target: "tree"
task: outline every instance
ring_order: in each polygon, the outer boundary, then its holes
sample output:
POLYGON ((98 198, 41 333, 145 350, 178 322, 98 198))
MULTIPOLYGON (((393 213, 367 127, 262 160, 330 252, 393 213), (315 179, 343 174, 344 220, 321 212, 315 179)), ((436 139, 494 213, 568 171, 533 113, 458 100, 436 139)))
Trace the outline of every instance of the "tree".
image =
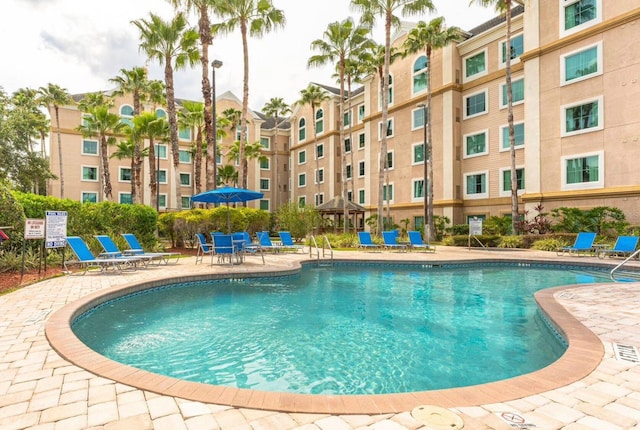
POLYGON ((166 87, 167 109, 173 163, 175 198, 179 205, 181 201, 181 186, 179 172, 179 146, 174 84, 174 70, 180 70, 188 65, 194 65, 200 58, 200 54, 197 48, 198 34, 194 29, 189 27, 186 18, 182 13, 178 13, 171 21, 164 21, 158 16, 151 12, 149 20, 141 19, 132 22, 140 30, 140 49, 145 52, 148 58, 157 60, 164 68, 164 75, 166 87))
POLYGON ((471 0, 470 4, 476 3, 486 7, 493 5, 496 11, 500 13, 506 17, 505 66, 507 97, 507 118, 509 135, 511 188, 511 206, 512 230, 515 235, 518 231, 518 226, 520 222, 519 208, 517 191, 518 185, 516 163, 515 136, 514 128, 513 109, 512 79, 511 66, 512 54, 510 53, 512 32, 511 27, 511 21, 512 7, 514 3, 523 4, 523 0, 471 0))
POLYGON ((38 102, 49 109, 49 111, 54 110, 55 115, 57 142, 58 149, 59 167, 60 197, 64 198, 63 156, 59 115, 59 107, 73 103, 73 99, 66 89, 54 84, 50 83, 45 87, 40 87, 38 91, 39 95, 38 102))
POLYGON ((195 194, 201 193, 202 189, 201 179, 202 173, 203 145, 203 130, 205 127, 205 117, 204 104, 199 102, 188 101, 184 100, 182 104, 183 109, 178 114, 178 122, 181 128, 188 129, 191 131, 192 142, 195 148, 194 171, 195 194))
POLYGON ((159 118, 153 113, 147 112, 133 118, 133 127, 142 139, 149 139, 149 146, 144 150, 148 151, 149 181, 151 196, 150 202, 152 207, 158 208, 157 195, 157 174, 158 174, 156 162, 155 141, 166 141, 169 135, 169 126, 166 118, 159 118))
MULTIPOLYGON (((300 91, 301 98, 293 104, 296 105, 303 106, 308 104, 312 110, 312 124, 314 124, 316 113, 316 109, 324 102, 330 100, 329 94, 317 85, 309 84, 307 88, 300 91)), ((319 159, 317 156, 317 133, 316 133, 315 124, 312 128, 314 132, 314 151, 316 163, 316 172, 319 171, 319 159)), ((320 195, 320 181, 316 181, 317 194, 320 195)))
MULTIPOLYGON (((139 115, 142 111, 142 100, 147 98, 149 90, 149 82, 146 69, 141 67, 135 67, 129 70, 125 69, 120 69, 120 75, 109 80, 116 84, 118 88, 114 91, 114 95, 118 95, 131 94, 133 99, 133 112, 134 116, 139 115)), ((131 171, 131 198, 133 203, 142 203, 141 190, 138 188, 142 182, 138 179, 141 174, 142 161, 141 152, 141 142, 137 136, 132 135, 134 144, 131 171)))
MULTIPOLYGON (((371 29, 366 26, 356 26, 350 17, 340 22, 334 22, 329 24, 323 35, 323 39, 314 40, 311 44, 311 49, 319 51, 319 54, 313 55, 308 61, 308 66, 321 66, 333 61, 338 71, 340 90, 340 98, 338 122, 340 145, 343 145, 345 132, 343 124, 344 119, 345 85, 345 75, 346 61, 357 52, 366 48, 372 43, 367 37, 371 29)), ((344 203, 344 221, 343 232, 348 233, 348 218, 346 167, 346 153, 343 149, 341 174, 342 180, 342 195, 344 203)))
POLYGON ((231 165, 226 165, 218 167, 217 173, 218 181, 218 185, 227 184, 232 184, 233 186, 237 186, 238 180, 238 173, 236 169, 231 165))
POLYGON ((286 104, 282 98, 273 97, 263 106, 263 113, 269 118, 274 118, 274 142, 273 146, 274 150, 274 172, 275 170, 274 179, 274 188, 275 192, 274 196, 275 200, 275 208, 279 208, 280 204, 279 168, 278 137, 278 133, 279 127, 284 120, 279 121, 280 117, 291 113, 290 107, 286 104))
POLYGON ((361 12, 361 22, 371 27, 375 22, 375 16, 381 16, 384 20, 385 36, 384 63, 382 80, 383 84, 382 99, 382 114, 380 154, 380 161, 378 187, 378 232, 382 231, 383 225, 383 190, 385 173, 388 167, 387 162, 387 131, 389 95, 389 68, 391 61, 391 26, 399 26, 400 20, 394 13, 399 9, 402 16, 409 16, 436 11, 431 0, 352 0, 352 7, 356 10, 361 12))
POLYGON ((456 27, 445 28, 443 16, 431 20, 428 25, 422 20, 411 30, 403 45, 406 54, 412 54, 423 51, 425 52, 427 68, 426 73, 427 100, 425 112, 424 125, 428 133, 423 150, 425 172, 424 179, 425 183, 424 192, 424 220, 426 241, 435 241, 435 228, 433 210, 433 182, 434 178, 433 171, 432 149, 431 106, 432 95, 430 77, 431 79, 431 60, 433 51, 444 48, 451 43, 461 41, 463 37, 461 30, 456 27), (429 165, 428 176, 426 171, 429 165))
POLYGON ((99 175, 99 180, 101 187, 100 202, 104 199, 112 200, 112 188, 109 167, 109 163, 108 146, 116 144, 116 138, 112 135, 122 132, 126 125, 120 121, 120 116, 116 114, 109 112, 109 105, 94 107, 84 118, 84 124, 76 128, 81 132, 84 137, 97 137, 99 141, 100 151, 101 171, 99 175))
POLYGON ((243 50, 243 88, 242 115, 240 119, 240 151, 239 158, 241 162, 240 176, 239 181, 242 188, 247 188, 247 162, 244 153, 247 140, 247 127, 249 84, 249 58, 247 36, 260 37, 276 28, 284 27, 286 21, 283 11, 274 7, 271 0, 223 0, 215 2, 214 11, 224 22, 213 25, 214 34, 228 34, 239 28, 241 34, 243 50))

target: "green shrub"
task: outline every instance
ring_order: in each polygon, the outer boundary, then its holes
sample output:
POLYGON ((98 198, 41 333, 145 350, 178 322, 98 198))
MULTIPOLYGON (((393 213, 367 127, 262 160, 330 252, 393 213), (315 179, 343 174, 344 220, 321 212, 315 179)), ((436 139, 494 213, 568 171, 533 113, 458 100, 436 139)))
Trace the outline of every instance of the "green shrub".
POLYGON ((498 244, 498 248, 524 248, 524 242, 522 236, 502 236, 498 244))
POLYGON ((451 227, 450 231, 453 236, 462 235, 468 235, 469 233, 469 225, 467 224, 456 224, 451 227))
POLYGON ((512 233, 512 222, 510 217, 502 216, 501 217, 495 216, 491 216, 483 221, 483 234, 490 235, 508 235, 512 233))
POLYGON ((294 239, 300 240, 312 232, 314 228, 320 224, 320 214, 314 206, 310 205, 301 206, 297 203, 287 203, 279 207, 275 215, 276 221, 276 226, 278 230, 289 231, 294 239))
POLYGON ((478 235, 474 237, 478 239, 476 241, 473 237, 469 242, 469 236, 467 235, 453 235, 443 241, 443 244, 447 244, 451 243, 451 245, 456 246, 461 246, 465 247, 469 246, 469 243, 471 247, 482 247, 483 244, 485 247, 497 247, 501 240, 501 236, 497 235, 478 235), (478 240, 482 243, 482 246, 478 241, 478 240))
POLYGON ((534 242, 532 248, 536 250, 549 251, 555 251, 565 246, 569 246, 569 243, 563 240, 555 238, 550 238, 546 239, 541 239, 534 242))

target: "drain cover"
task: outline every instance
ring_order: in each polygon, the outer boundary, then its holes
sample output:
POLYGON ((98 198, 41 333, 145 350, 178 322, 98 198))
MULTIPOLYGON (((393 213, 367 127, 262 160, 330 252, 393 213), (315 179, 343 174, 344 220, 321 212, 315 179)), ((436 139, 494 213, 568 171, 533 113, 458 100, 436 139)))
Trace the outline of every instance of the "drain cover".
POLYGON ((446 409, 438 406, 426 405, 415 407, 411 412, 412 417, 426 426, 430 430, 458 430, 464 428, 464 423, 461 417, 446 409))

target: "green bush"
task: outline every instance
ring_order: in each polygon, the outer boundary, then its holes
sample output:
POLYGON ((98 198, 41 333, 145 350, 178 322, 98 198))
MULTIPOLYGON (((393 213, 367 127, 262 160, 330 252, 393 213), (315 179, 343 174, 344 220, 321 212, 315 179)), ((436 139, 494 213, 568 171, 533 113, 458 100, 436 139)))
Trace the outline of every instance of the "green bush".
MULTIPOLYGON (((444 239, 443 244, 446 244, 450 246, 461 246, 465 247, 469 246, 469 243, 471 247, 483 247, 478 241, 473 238, 469 241, 469 235, 453 235, 444 239)), ((501 240, 501 236, 497 235, 478 235, 474 237, 476 238, 486 247, 497 247, 501 240)))
POLYGON ((524 248, 524 242, 522 236, 502 236, 498 244, 498 248, 524 248))
POLYGON ((275 216, 277 230, 289 231, 295 240, 300 240, 312 232, 314 228, 320 224, 320 214, 316 208, 310 205, 300 206, 296 203, 288 203, 279 207, 275 216))
POLYGON ((585 231, 592 231, 604 236, 615 237, 623 232, 628 223, 623 212, 619 208, 601 206, 586 210, 563 207, 551 210, 551 215, 555 220, 554 231, 577 233, 585 231))
POLYGON ((511 217, 502 216, 500 217, 496 216, 492 216, 483 221, 483 234, 488 235, 508 235, 512 233, 512 224, 511 217))
POLYGON ((549 238, 547 239, 541 239, 534 242, 532 247, 536 250, 549 251, 555 251, 559 249, 564 246, 568 246, 570 244, 563 240, 555 238, 549 238))
POLYGON ((450 231, 453 236, 464 235, 468 235, 469 233, 469 225, 467 224, 455 224, 451 227, 450 231))

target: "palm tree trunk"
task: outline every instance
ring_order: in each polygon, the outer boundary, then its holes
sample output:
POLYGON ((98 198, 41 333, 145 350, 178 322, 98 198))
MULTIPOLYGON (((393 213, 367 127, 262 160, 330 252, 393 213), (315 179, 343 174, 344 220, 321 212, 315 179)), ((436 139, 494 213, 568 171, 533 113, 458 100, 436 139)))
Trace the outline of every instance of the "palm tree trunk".
MULTIPOLYGON (((179 151, 178 130, 176 117, 175 96, 173 73, 173 70, 171 64, 171 58, 165 58, 165 69, 166 91, 167 98, 168 118, 170 133, 171 146, 173 161, 173 170, 174 188, 175 192, 174 197, 177 205, 181 205, 181 189, 179 173, 179 151)), ((166 207, 169 208, 171 204, 167 198, 166 207)))
MULTIPOLYGON (((427 143, 424 149, 424 157, 426 157, 426 164, 428 168, 428 177, 427 186, 425 192, 427 192, 427 210, 428 220, 425 220, 425 225, 428 229, 426 236, 429 241, 435 240, 435 230, 433 205, 434 191, 433 184, 434 176, 433 172, 432 139, 431 116, 432 118, 431 107, 432 97, 430 79, 430 68, 427 71, 427 118, 423 119, 427 122, 427 143)), ((427 48, 427 63, 429 67, 431 64, 431 48, 427 48)))
POLYGON ((518 196, 517 189, 518 189, 516 165, 516 158, 514 130, 513 107, 512 88, 511 65, 511 0, 505 0, 506 14, 506 48, 505 46, 506 62, 505 67, 507 92, 508 114, 509 141, 511 168, 511 192, 512 214, 512 233, 517 234, 519 219, 518 196))
POLYGON ((105 199, 110 201, 112 198, 112 187, 110 177, 108 154, 107 139, 104 135, 100 137, 100 146, 102 167, 103 187, 105 199))
POLYGON ((274 207, 277 209, 279 206, 279 174, 278 151, 278 126, 279 128, 278 120, 278 116, 277 112, 274 116, 275 123, 274 138, 274 168, 275 172, 274 177, 274 207))
POLYGON ((155 144, 153 139, 149 139, 149 153, 148 157, 149 167, 150 183, 149 181, 151 195, 150 198, 151 207, 156 208, 157 206, 157 187, 158 185, 156 181, 157 175, 156 169, 157 169, 156 165, 155 144))
POLYGON ((344 144, 344 109, 345 101, 344 78, 345 63, 343 58, 340 63, 340 103, 338 123, 340 140, 338 147, 342 147, 341 167, 342 185, 343 211, 343 233, 348 233, 348 224, 349 220, 348 213, 347 190, 346 167, 346 153, 343 146, 344 144))
MULTIPOLYGON (((215 155, 213 150, 215 137, 213 134, 213 112, 212 87, 209 78, 209 56, 208 47, 212 44, 211 28, 206 1, 199 7, 199 28, 202 50, 201 54, 202 74, 202 91, 204 102, 204 116, 205 128, 206 150, 206 189, 214 189, 215 155)), ((201 173, 201 165, 199 171, 196 176, 199 180, 201 173)), ((201 156, 199 163, 202 164, 202 150, 200 150, 201 156)), ((200 192, 196 185, 196 193, 200 192)))
MULTIPOLYGON (((351 178, 350 180, 351 186, 352 197, 355 198, 355 193, 354 168, 355 164, 354 157, 353 124, 352 100, 351 83, 351 79, 349 76, 348 81, 348 92, 349 102, 348 106, 349 116, 349 132, 350 150, 351 178)), ((357 233, 357 228, 355 216, 353 222, 354 229, 354 233, 357 233)), ((346 179, 346 165, 345 167, 345 181, 346 179)))
POLYGON ((55 114, 56 118, 56 129, 58 145, 59 167, 60 192, 61 199, 64 199, 64 189, 63 160, 63 154, 61 140, 61 133, 59 117, 59 107, 56 105, 54 105, 55 114))
POLYGON ((387 132, 388 110, 389 69, 390 63, 390 52, 391 12, 388 11, 385 18, 385 54, 383 76, 382 107, 382 118, 380 154, 380 162, 378 180, 378 235, 383 231, 383 194, 387 155, 387 132))
POLYGON ((248 113, 249 79, 249 59, 248 52, 247 29, 246 23, 243 21, 241 24, 241 28, 243 51, 243 89, 242 112, 241 122, 240 143, 239 160, 240 158, 240 176, 239 180, 241 187, 246 189, 248 183, 247 178, 248 168, 248 164, 245 158, 245 147, 247 139, 247 118, 248 113))
POLYGON ((197 135, 196 142, 195 141, 196 148, 194 168, 194 173, 195 193, 197 194, 202 191, 201 177, 203 153, 202 148, 203 139, 202 136, 202 131, 199 127, 196 131, 197 135))

